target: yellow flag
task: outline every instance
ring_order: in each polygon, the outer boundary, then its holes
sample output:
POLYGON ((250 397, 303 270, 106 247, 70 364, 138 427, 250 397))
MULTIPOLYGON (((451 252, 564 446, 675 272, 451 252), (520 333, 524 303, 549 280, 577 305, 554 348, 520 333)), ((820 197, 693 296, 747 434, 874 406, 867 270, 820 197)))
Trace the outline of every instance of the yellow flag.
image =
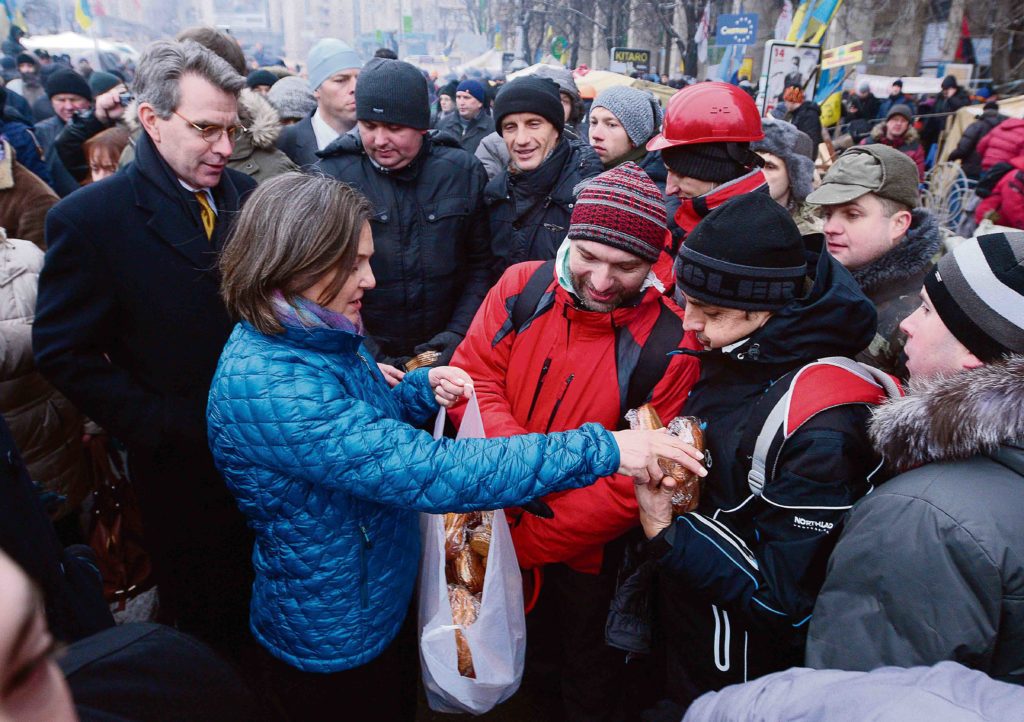
POLYGON ((83 30, 89 30, 93 23, 93 18, 91 9, 88 0, 76 0, 74 11, 76 21, 83 30))

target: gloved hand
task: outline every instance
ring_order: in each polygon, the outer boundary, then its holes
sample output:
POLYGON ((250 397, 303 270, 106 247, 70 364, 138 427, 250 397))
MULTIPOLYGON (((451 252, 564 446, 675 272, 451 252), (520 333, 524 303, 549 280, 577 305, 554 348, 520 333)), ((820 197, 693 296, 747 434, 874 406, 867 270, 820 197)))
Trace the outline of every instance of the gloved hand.
POLYGON ((414 354, 417 355, 426 351, 434 350, 440 352, 440 357, 431 365, 435 367, 448 365, 458 344, 463 340, 464 336, 456 332, 450 331, 442 331, 428 341, 415 347, 414 354))

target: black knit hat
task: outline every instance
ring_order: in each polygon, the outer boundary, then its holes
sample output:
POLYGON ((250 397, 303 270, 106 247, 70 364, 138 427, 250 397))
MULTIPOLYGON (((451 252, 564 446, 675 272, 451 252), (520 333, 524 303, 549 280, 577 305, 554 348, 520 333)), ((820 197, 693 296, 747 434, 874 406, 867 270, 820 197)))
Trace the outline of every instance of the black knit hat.
POLYGON ((935 311, 952 334, 981 361, 989 363, 1008 353, 1024 353, 1024 232, 1011 232, 986 235, 966 240, 941 259, 925 280, 924 285, 935 311))
POLYGON ((430 110, 426 79, 416 67, 406 62, 384 58, 374 58, 366 63, 359 76, 355 92, 357 120, 393 124, 426 131, 430 126, 430 110))
POLYGON ((261 85, 272 86, 279 80, 278 76, 268 70, 262 68, 252 71, 246 78, 246 86, 251 89, 261 85))
POLYGON ((954 88, 958 88, 958 82, 956 77, 952 75, 948 75, 943 78, 941 84, 941 88, 944 90, 954 88))
POLYGON ((551 79, 534 76, 524 76, 516 79, 502 87, 494 102, 493 113, 497 130, 501 134, 501 122, 506 115, 517 113, 533 113, 539 115, 556 127, 560 135, 564 128, 564 111, 557 83, 551 79))
POLYGON ((89 85, 83 76, 72 70, 68 69, 55 72, 45 81, 45 90, 48 97, 60 94, 71 94, 80 96, 90 101, 94 98, 89 85))
POLYGON ((766 193, 747 193, 730 200, 715 209, 701 221, 687 237, 679 252, 675 266, 677 287, 688 296, 708 304, 751 311, 780 309, 802 293, 804 279, 807 272, 803 241, 799 230, 788 212, 766 193))
POLYGON ((731 155, 727 143, 704 143, 668 147, 661 150, 663 161, 668 168, 678 175, 710 182, 722 183, 741 177, 750 170, 750 166, 742 164, 735 156, 742 156, 743 151, 749 152, 749 145, 745 143, 732 145, 739 146, 731 155))

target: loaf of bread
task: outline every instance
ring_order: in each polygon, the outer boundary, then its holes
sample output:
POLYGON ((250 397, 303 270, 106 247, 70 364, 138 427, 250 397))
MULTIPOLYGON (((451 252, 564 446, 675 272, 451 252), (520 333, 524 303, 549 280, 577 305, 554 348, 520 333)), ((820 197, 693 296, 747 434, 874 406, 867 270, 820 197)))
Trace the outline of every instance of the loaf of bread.
POLYGON ((481 593, 483 589, 485 572, 481 558, 467 544, 459 553, 452 565, 455 578, 451 581, 464 586, 473 594, 481 593))
MULTIPOLYGON (((676 480, 677 484, 672 496, 673 515, 677 516, 692 511, 697 508, 700 499, 701 485, 701 478, 678 463, 659 458, 659 466, 676 480)), ((670 422, 668 427, 671 434, 692 445, 702 452, 705 451, 704 437, 699 419, 692 417, 677 417, 670 422)))
MULTIPOLYGON (((701 478, 677 462, 659 457, 658 462, 663 472, 673 478, 677 483, 672 496, 673 515, 677 516, 694 510, 700 501, 701 478)), ((704 452, 704 441, 700 420, 694 417, 677 417, 668 424, 669 432, 704 452)), ((648 403, 634 410, 630 410, 626 415, 632 430, 657 430, 664 426, 655 409, 648 403)))
MULTIPOLYGON (((453 623, 465 626, 470 626, 478 619, 480 608, 480 598, 472 594, 464 587, 454 584, 448 584, 448 590, 449 600, 452 610, 453 623)), ((472 656, 467 640, 461 630, 455 630, 458 665, 460 675, 470 678, 475 678, 472 656)))
POLYGON ((447 562, 453 562, 467 545, 467 524, 470 515, 463 513, 449 513, 444 515, 445 535, 445 557, 447 562))

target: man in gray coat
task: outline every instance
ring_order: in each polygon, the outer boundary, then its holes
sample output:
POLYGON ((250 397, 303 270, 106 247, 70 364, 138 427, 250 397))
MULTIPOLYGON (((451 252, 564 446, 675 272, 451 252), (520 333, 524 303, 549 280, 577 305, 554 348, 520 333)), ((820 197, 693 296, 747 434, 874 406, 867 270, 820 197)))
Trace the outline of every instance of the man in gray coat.
POLYGON ((946 255, 925 279, 920 308, 900 324, 908 338, 905 348, 912 382, 909 395, 877 409, 870 428, 876 448, 899 474, 855 506, 830 560, 828 573, 810 624, 805 663, 810 667, 867 671, 886 665, 909 667, 953 660, 1003 681, 1024 685, 1024 232, 971 238, 946 255))

